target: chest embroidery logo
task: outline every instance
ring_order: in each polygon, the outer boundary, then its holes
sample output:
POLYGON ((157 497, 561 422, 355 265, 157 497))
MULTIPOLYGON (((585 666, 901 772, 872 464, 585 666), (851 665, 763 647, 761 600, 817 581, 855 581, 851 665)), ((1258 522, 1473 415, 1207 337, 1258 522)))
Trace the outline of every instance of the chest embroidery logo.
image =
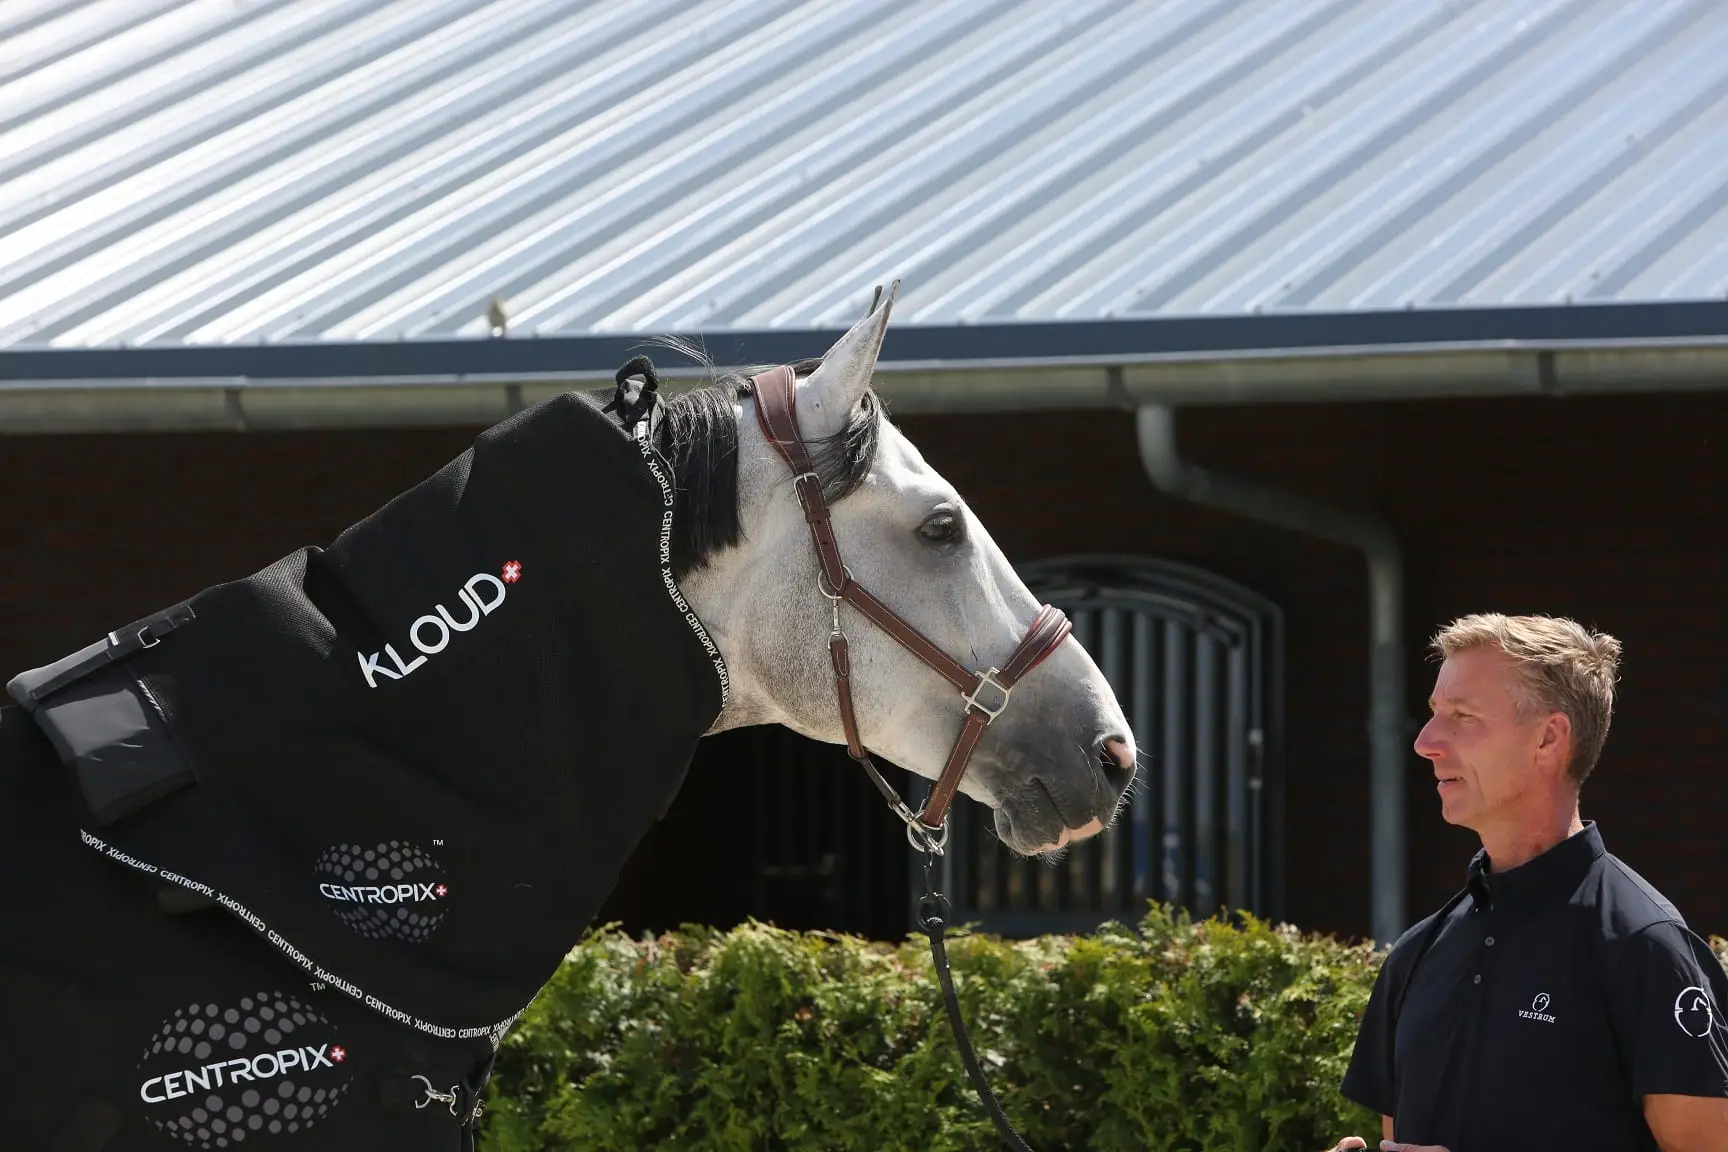
POLYGON ((1518 1015, 1523 1018, 1553 1024, 1557 1022, 1555 1017, 1547 1012, 1551 1002, 1549 994, 1544 992, 1536 995, 1533 1000, 1529 1009, 1520 1009, 1518 1015))
POLYGON ((1691 986, 1681 991, 1675 1001, 1673 1011, 1676 1022, 1680 1029, 1689 1036, 1702 1038, 1708 1035, 1714 1022, 1714 1009, 1708 993, 1703 987, 1691 986))

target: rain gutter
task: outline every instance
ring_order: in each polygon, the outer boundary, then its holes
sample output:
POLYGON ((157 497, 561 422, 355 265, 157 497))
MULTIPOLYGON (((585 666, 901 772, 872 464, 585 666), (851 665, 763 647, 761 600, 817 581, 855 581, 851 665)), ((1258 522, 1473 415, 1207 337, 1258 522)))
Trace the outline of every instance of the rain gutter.
MULTIPOLYGON (((1724 337, 1690 336, 1534 344, 1518 341, 1166 353, 883 360, 876 385, 895 414, 1119 409, 1137 404, 1244 404, 1685 391, 1728 387, 1728 338, 1724 337)), ((319 375, 22 375, 0 373, 0 434, 247 430, 486 425, 562 390, 609 385, 615 365, 566 371, 319 375)), ((692 386, 703 378, 667 355, 662 372, 670 389, 692 386)))

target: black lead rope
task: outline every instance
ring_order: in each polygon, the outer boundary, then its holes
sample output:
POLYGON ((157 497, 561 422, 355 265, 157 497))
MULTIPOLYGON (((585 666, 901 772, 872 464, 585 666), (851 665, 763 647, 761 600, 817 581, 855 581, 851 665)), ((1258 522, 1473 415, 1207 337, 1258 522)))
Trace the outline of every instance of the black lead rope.
POLYGON ((919 903, 919 924, 929 937, 934 965, 942 988, 948 1016, 964 1066, 975 1090, 1006 1145, 1017 1152, 1033 1152, 1012 1126, 991 1088, 966 1032, 944 944, 945 916, 952 912, 949 900, 935 889, 933 873, 934 855, 926 851, 924 864, 925 892, 919 903))

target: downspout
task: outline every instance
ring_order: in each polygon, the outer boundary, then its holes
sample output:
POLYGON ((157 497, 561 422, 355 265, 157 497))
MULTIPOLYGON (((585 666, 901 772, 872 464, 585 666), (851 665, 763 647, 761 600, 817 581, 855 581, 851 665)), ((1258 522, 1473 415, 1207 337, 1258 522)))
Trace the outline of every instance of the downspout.
POLYGON ((1350 511, 1241 478, 1210 471, 1183 461, 1177 446, 1174 409, 1166 405, 1144 404, 1137 406, 1137 434, 1142 465, 1153 486, 1169 495, 1360 550, 1366 558, 1370 601, 1369 717, 1370 775, 1371 935, 1382 947, 1390 944, 1405 927, 1406 875, 1404 816, 1406 756, 1402 628, 1403 602, 1401 554, 1395 534, 1385 521, 1371 514, 1350 511))

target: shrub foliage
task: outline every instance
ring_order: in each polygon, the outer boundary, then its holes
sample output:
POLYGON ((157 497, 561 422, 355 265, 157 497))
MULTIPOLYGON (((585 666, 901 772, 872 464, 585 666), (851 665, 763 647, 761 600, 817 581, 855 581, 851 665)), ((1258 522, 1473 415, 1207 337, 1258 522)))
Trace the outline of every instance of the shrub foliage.
MULTIPOLYGON (((893 946, 828 933, 795 933, 752 922, 726 932, 698 927, 635 941, 607 926, 578 945, 502 1048, 479 1141, 483 1152, 666 1150, 670 1152, 972 1152, 1002 1148, 963 1071, 923 936, 893 946)), ((1198 921, 1155 905, 1136 930, 1112 923, 1091 934, 1015 941, 951 931, 949 953, 968 1030, 1008 1115, 1034 1149, 1315 1152, 1352 1133, 1378 1143, 1378 1118, 1342 1098, 1337 1091, 1381 957, 1372 948, 1241 917, 1240 922, 1198 921)), ((1728 965, 1728 940, 1714 938, 1717 954, 1728 965)))
MULTIPOLYGON (((492 1081, 480 1145, 487 1152, 586 1150, 958 1152, 1002 1147, 963 1073, 923 936, 893 946, 836 934, 791 932, 752 922, 724 932, 697 926, 643 941, 601 928, 577 947, 505 1043, 492 1081)), ((1336 1092, 1380 958, 1370 948, 1241 917, 1240 922, 1198 921, 1156 905, 1135 930, 1112 923, 1091 934, 1012 941, 951 930, 948 949, 968 1030, 1011 1121, 1036 1149, 1254 1150, 1324 1148, 1345 1134, 1377 1135, 1378 1121, 1336 1092)))

